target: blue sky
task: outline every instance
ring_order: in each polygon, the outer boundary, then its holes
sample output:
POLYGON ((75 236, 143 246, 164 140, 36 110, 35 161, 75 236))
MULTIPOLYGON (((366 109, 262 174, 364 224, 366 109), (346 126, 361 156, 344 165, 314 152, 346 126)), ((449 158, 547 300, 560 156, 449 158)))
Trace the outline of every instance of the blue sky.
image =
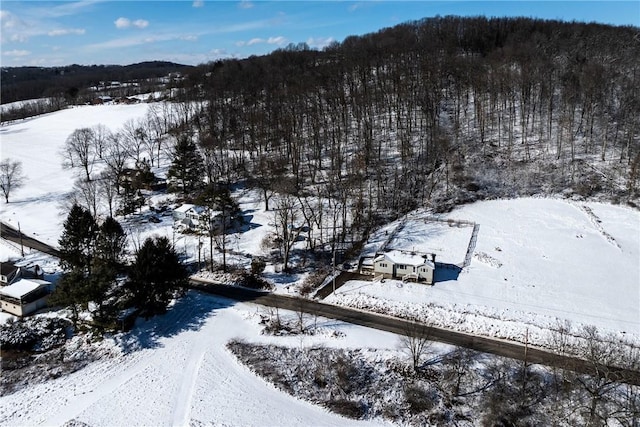
POLYGON ((234 1, 207 0, 159 1, 15 1, 2 0, 0 16, 1 29, 0 62, 1 66, 55 66, 73 64, 126 64, 154 60, 164 60, 193 65, 220 59, 264 54, 292 43, 305 42, 314 48, 321 49, 332 41, 342 41, 347 35, 360 35, 403 22, 439 15, 488 16, 520 16, 625 25, 640 27, 640 1, 420 1, 258 1, 254 0, 234 1))

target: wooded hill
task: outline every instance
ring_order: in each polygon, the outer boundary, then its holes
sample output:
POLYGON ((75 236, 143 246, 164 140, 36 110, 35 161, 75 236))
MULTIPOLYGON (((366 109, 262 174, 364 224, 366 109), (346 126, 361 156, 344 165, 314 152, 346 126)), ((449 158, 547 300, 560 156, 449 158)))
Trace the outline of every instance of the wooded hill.
POLYGON ((264 189, 325 195, 352 207, 353 227, 368 225, 375 215, 404 213, 420 205, 444 210, 457 203, 490 197, 561 193, 603 197, 615 201, 632 201, 637 195, 640 166, 640 45, 638 28, 520 18, 483 18, 437 17, 406 23, 363 36, 352 36, 321 51, 310 50, 305 44, 292 45, 265 56, 205 64, 190 72, 181 93, 181 101, 207 101, 185 104, 182 119, 183 131, 193 130, 207 161, 208 178, 214 182, 232 182, 246 175, 264 189))
MULTIPOLYGON (((3 104, 22 100, 50 97, 65 98, 75 98, 77 94, 90 86, 98 85, 100 81, 109 82, 113 81, 126 82, 134 81, 139 82, 144 86, 144 80, 164 77, 170 73, 180 71, 184 72, 191 67, 168 62, 154 61, 123 66, 111 65, 99 65, 85 66, 76 64, 62 67, 2 67, 0 81, 3 104)), ((153 87, 152 83, 147 87, 153 87)))

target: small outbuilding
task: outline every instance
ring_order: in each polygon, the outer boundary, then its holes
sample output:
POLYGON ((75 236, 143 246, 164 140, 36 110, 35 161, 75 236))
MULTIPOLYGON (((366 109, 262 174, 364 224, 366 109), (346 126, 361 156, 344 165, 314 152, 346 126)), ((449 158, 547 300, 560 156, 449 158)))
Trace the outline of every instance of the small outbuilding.
POLYGON ((435 267, 435 255, 419 254, 414 252, 410 252, 398 250, 389 250, 389 251, 377 254, 373 261, 373 268, 374 276, 381 276, 385 278, 408 280, 414 280, 418 282, 423 282, 427 284, 433 284, 433 280, 435 267))
POLYGON ((47 299, 52 290, 52 285, 50 282, 38 279, 21 279, 13 284, 0 289, 0 302, 2 310, 17 316, 25 316, 45 307, 47 299))

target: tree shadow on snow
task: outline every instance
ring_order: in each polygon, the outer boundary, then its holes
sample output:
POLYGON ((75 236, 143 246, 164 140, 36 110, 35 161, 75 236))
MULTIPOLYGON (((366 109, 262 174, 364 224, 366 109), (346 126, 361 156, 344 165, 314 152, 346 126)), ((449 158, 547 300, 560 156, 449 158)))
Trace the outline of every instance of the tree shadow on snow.
POLYGON ((253 215, 246 215, 246 214, 242 216, 242 224, 235 228, 234 231, 242 233, 246 232, 253 229, 258 228, 262 226, 262 224, 254 223, 251 222, 254 217, 253 215))
POLYGON ((139 350, 157 348, 162 346, 161 340, 175 336, 188 331, 198 331, 210 317, 215 316, 215 311, 232 306, 236 302, 230 299, 206 294, 191 289, 187 294, 179 299, 162 315, 158 315, 146 320, 142 318, 137 319, 136 324, 132 330, 120 336, 118 342, 123 351, 127 353, 139 350))

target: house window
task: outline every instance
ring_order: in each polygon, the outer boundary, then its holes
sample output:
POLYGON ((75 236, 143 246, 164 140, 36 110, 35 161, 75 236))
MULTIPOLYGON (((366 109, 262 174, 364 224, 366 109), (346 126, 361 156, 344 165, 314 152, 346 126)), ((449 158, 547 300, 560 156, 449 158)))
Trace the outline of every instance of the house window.
POLYGON ((407 269, 406 268, 406 266, 404 265, 400 265, 400 264, 396 267, 401 270, 407 269))
POLYGON ((379 263, 380 267, 385 268, 387 267, 387 264, 385 263, 380 263, 380 265, 379 263))

